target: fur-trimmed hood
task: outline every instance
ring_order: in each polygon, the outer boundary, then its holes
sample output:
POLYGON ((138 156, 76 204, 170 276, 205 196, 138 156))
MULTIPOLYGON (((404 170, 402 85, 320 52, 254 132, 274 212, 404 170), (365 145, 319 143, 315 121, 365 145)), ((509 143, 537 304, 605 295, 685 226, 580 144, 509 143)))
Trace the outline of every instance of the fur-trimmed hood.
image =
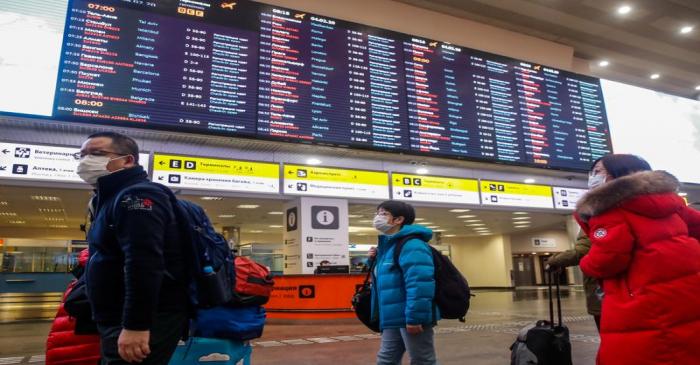
MULTIPOLYGON (((652 207, 650 215, 663 214, 670 209, 669 213, 676 210, 678 201, 683 201, 675 194, 679 188, 679 181, 672 175, 664 171, 645 171, 618 178, 588 192, 577 204, 577 212, 580 218, 587 222, 592 217, 600 214, 612 208, 619 206, 633 198, 658 194, 671 193, 675 199, 671 200, 664 210, 664 202, 656 201, 651 202, 652 207)), ((642 207, 635 203, 635 207, 646 211, 649 206, 642 207)))

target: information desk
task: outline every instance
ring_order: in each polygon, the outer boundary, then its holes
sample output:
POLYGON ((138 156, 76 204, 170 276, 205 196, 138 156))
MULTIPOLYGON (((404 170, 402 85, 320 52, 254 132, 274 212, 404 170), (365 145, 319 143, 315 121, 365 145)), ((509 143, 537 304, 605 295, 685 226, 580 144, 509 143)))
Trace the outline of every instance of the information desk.
POLYGON ((285 319, 329 319, 356 318, 351 306, 351 300, 358 286, 362 284, 366 274, 336 274, 314 275, 287 275, 274 277, 275 283, 269 302, 265 306, 268 318, 285 319))

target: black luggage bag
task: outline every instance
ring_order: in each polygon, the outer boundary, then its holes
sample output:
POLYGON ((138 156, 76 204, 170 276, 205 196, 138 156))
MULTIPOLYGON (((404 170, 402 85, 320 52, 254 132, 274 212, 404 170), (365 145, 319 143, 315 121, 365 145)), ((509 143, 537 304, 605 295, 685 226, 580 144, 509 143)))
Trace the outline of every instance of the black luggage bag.
POLYGON ((562 323, 561 300, 559 282, 559 274, 555 275, 550 271, 548 274, 549 307, 550 315, 549 321, 545 320, 538 321, 523 328, 520 332, 516 340, 511 347, 511 365, 529 365, 533 364, 542 365, 572 365, 571 346, 569 335, 569 329, 562 323), (555 325, 554 318, 553 297, 552 288, 554 280, 556 283, 556 292, 558 319, 558 325, 555 325))

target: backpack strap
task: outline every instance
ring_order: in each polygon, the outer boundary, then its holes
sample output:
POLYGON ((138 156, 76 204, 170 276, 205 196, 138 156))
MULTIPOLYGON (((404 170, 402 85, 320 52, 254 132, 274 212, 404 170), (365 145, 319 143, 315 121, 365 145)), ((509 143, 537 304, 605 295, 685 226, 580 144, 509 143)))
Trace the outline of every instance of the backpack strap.
POLYGON ((393 255, 393 260, 395 265, 401 273, 402 271, 399 262, 400 255, 402 250, 404 246, 409 240, 413 239, 417 239, 427 244, 422 238, 421 236, 413 234, 414 235, 408 235, 400 238, 395 244, 393 255))

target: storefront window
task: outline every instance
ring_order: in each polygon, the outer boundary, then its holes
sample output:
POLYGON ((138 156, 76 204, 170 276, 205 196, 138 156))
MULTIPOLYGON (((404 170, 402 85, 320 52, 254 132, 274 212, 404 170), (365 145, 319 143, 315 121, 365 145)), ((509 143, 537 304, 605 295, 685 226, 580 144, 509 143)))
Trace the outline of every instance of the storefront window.
POLYGON ((1 251, 0 249, 1 261, 0 272, 9 273, 37 273, 41 272, 62 273, 69 272, 72 268, 76 261, 76 254, 70 252, 71 241, 54 240, 10 239, 5 239, 1 251))

